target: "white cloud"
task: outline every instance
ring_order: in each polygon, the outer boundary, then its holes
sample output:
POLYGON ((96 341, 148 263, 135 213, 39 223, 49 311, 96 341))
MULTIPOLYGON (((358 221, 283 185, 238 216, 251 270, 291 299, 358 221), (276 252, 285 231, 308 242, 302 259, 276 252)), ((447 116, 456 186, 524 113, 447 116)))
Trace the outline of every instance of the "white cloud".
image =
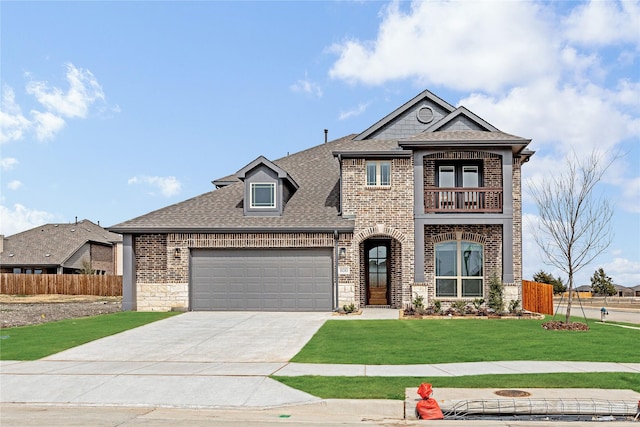
POLYGON ((8 188, 12 190, 16 190, 22 186, 24 184, 18 180, 11 180, 7 185, 8 188))
POLYGON ((631 179, 625 179, 623 183, 621 183, 622 191, 622 197, 621 206, 626 210, 633 213, 640 213, 640 177, 636 177, 631 179))
POLYGON ((616 43, 632 42, 636 44, 640 42, 640 3, 636 1, 609 1, 593 0, 586 4, 575 7, 564 22, 566 37, 572 41, 585 44, 606 45, 616 43))
MULTIPOLYGON (((31 119, 23 115, 20 107, 15 101, 15 94, 12 88, 8 86, 3 86, 2 107, 0 111, 0 142, 5 142, 22 139, 27 132, 34 131, 36 137, 40 142, 52 139, 66 126, 66 119, 72 118, 81 119, 88 117, 91 107, 98 102, 105 102, 105 96, 102 88, 92 73, 88 70, 75 67, 72 63, 67 63, 66 79, 70 87, 66 91, 56 86, 51 87, 46 81, 30 81, 26 86, 26 92, 34 97, 44 108, 44 112, 34 108, 30 111, 31 119)), ((121 109, 117 106, 108 109, 108 113, 118 113, 121 109)))
POLYGON ((28 83, 26 88, 27 93, 31 94, 50 112, 64 117, 73 118, 86 118, 88 114, 90 106, 98 100, 104 101, 105 97, 102 88, 92 73, 88 70, 77 68, 72 64, 68 62, 67 67, 66 79, 69 84, 69 88, 66 92, 57 87, 50 88, 47 82, 43 81, 32 81, 28 83))
POLYGON ((632 287, 640 285, 640 262, 618 257, 613 259, 612 261, 603 265, 603 268, 607 275, 611 276, 614 283, 623 286, 632 287))
POLYGON ((22 139, 25 133, 31 125, 30 121, 22 114, 20 106, 15 101, 15 93, 11 87, 4 85, 2 91, 2 107, 0 110, 0 143, 4 143, 9 141, 22 139))
POLYGON ((304 79, 300 79, 290 86, 290 89, 294 92, 301 93, 305 93, 320 98, 324 95, 319 84, 316 83, 309 79, 305 71, 305 75, 304 79))
POLYGON ((1 169, 5 171, 12 170, 19 162, 17 159, 9 157, 5 157, 7 158, 1 158, 0 161, 0 169, 1 169))
MULTIPOLYGON (((554 151, 554 156, 563 156, 571 152, 588 153, 595 149, 603 151, 613 151, 624 140, 636 137, 640 134, 640 117, 633 116, 619 106, 620 100, 629 96, 630 87, 624 87, 614 90, 609 90, 589 84, 584 87, 572 86, 568 84, 559 88, 555 82, 542 80, 525 87, 515 88, 503 97, 491 97, 481 94, 474 94, 459 102, 473 111, 481 111, 484 118, 498 127, 511 133, 533 139, 534 144, 531 148, 536 150, 542 148, 554 151)), ((540 159, 537 155, 535 161, 539 163, 540 159)), ((640 90, 636 94, 640 100, 640 90)))
POLYGON ((181 183, 173 176, 164 177, 156 176, 146 176, 134 176, 128 180, 128 184, 146 184, 159 189, 163 196, 168 197, 176 195, 180 192, 181 188, 181 183))
POLYGON ((360 103, 358 106, 353 109, 346 111, 341 111, 339 116, 339 120, 344 120, 361 114, 366 111, 367 108, 369 107, 370 103, 360 103))
POLYGON ((55 136, 66 124, 65 120, 61 117, 49 112, 40 112, 32 109, 31 113, 33 117, 33 122, 36 134, 36 138, 40 141, 45 141, 53 139, 55 136))
POLYGON ((0 233, 6 235, 10 235, 27 230, 46 223, 52 222, 54 219, 54 215, 45 211, 41 211, 28 208, 20 204, 15 204, 12 209, 0 205, 0 233))
POLYGON ((400 9, 406 3, 394 2, 384 10, 376 41, 349 40, 332 46, 331 50, 339 56, 329 73, 331 77, 349 81, 375 85, 398 79, 414 79, 422 85, 442 85, 459 90, 486 90, 492 92, 511 85, 524 83, 534 78, 555 73, 554 65, 557 60, 556 42, 553 36, 553 23, 546 19, 546 11, 536 4, 529 2, 485 2, 415 1, 410 4, 410 9, 407 13, 400 9))

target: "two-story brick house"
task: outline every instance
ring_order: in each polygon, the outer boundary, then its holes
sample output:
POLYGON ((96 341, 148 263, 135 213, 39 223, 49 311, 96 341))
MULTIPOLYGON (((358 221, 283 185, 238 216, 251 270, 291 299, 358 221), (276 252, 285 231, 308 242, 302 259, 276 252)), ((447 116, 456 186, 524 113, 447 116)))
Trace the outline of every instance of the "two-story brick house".
POLYGON ((522 276, 521 188, 520 167, 534 153, 526 149, 530 140, 506 134, 463 107, 456 108, 426 90, 361 133, 334 140, 272 162, 260 156, 233 175, 214 181, 215 190, 114 226, 109 230, 124 234, 124 309, 137 310, 165 310, 176 307, 198 310, 248 310, 329 311, 349 303, 400 308, 410 304, 415 295, 447 301, 487 296, 490 276, 497 274, 506 286, 505 300, 520 298, 522 276))

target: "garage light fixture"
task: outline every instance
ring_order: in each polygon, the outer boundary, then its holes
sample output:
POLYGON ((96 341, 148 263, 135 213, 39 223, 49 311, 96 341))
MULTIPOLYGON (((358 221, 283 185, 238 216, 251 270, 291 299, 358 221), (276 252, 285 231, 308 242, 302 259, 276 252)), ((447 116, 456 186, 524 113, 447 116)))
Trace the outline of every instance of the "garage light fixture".
POLYGON ((174 253, 174 258, 180 258, 181 254, 181 249, 179 248, 175 248, 174 253))

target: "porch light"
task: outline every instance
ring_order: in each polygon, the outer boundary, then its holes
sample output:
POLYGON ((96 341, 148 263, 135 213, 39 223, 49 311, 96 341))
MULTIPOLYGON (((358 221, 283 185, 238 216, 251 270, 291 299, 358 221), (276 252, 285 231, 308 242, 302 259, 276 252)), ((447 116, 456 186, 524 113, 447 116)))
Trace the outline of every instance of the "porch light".
POLYGON ((346 249, 345 247, 341 247, 339 250, 339 257, 340 259, 344 259, 346 256, 346 249))

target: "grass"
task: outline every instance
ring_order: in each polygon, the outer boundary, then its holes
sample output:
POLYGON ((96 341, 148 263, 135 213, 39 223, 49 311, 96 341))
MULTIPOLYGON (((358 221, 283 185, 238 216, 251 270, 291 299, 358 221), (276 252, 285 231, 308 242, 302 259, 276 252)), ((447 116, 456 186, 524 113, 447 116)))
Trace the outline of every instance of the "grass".
MULTIPOLYGON (((640 337, 640 331, 615 327, 589 321, 591 330, 587 332, 569 331, 549 331, 542 329, 540 320, 491 320, 462 319, 458 320, 422 320, 328 321, 291 361, 305 363, 383 364, 422 364, 511 360, 631 362, 640 362, 637 344, 640 337)), ((405 388, 418 387, 421 382, 430 382, 436 388, 573 388, 630 389, 640 392, 640 374, 617 373, 569 373, 505 375, 489 375, 423 378, 419 377, 332 377, 310 376, 273 378, 285 384, 322 398, 379 399, 404 399, 405 388)))
POLYGON ((591 331, 549 331, 542 329, 540 320, 488 320, 462 319, 458 320, 405 320, 327 321, 304 348, 293 358, 292 362, 309 363, 364 364, 381 365, 418 364, 511 360, 639 362, 638 343, 640 339, 640 331, 615 327, 594 322, 589 323, 591 331))
POLYGON ((36 360, 82 344, 178 314, 174 312, 119 312, 115 313, 90 317, 70 319, 38 325, 0 329, 0 360, 36 360))
POLYGON ((418 387, 423 382, 430 382, 435 389, 440 388, 587 388, 610 389, 631 389, 640 393, 640 374, 624 373, 569 373, 506 375, 488 375, 453 377, 435 377, 431 378, 415 377, 323 377, 311 376, 289 377, 271 377, 286 385, 325 399, 383 399, 404 400, 406 388, 418 387))

